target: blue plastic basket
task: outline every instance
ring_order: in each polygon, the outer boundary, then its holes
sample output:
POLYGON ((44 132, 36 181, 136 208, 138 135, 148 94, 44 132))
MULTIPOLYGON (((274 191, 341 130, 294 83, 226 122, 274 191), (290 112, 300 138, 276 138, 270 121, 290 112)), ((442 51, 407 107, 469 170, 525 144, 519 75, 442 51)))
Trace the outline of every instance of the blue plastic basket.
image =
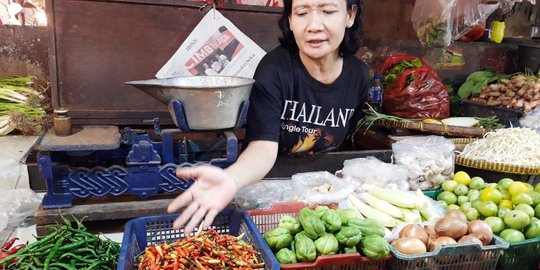
MULTIPOLYGON (((161 243, 166 241, 170 243, 175 241, 184 237, 184 233, 183 229, 177 230, 172 230, 172 225, 178 214, 173 215, 155 216, 135 218, 126 223, 123 238, 117 270, 129 270, 136 269, 136 258, 147 246, 161 243)), ((211 227, 221 234, 229 234, 237 236, 244 233, 243 240, 253 244, 254 249, 260 253, 259 260, 265 262, 265 269, 272 270, 279 270, 279 263, 266 244, 262 236, 258 231, 256 226, 245 211, 238 209, 224 209, 215 219, 211 227)), ((195 233, 194 230, 191 235, 195 233)))

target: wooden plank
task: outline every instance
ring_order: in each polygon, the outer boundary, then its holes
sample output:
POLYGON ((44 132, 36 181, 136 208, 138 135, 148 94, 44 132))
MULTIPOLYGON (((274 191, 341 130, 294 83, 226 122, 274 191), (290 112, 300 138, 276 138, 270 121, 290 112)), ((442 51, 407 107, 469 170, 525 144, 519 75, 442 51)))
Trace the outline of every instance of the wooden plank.
POLYGON ((62 223, 62 216, 70 217, 72 216, 78 219, 84 218, 87 221, 112 220, 129 219, 141 216, 160 215, 167 214, 166 210, 168 205, 172 200, 172 198, 165 198, 161 197, 157 199, 147 200, 122 201, 117 197, 110 197, 100 202, 76 205, 70 208, 56 209, 44 209, 41 205, 36 212, 34 217, 36 225, 53 224, 58 222, 62 223))

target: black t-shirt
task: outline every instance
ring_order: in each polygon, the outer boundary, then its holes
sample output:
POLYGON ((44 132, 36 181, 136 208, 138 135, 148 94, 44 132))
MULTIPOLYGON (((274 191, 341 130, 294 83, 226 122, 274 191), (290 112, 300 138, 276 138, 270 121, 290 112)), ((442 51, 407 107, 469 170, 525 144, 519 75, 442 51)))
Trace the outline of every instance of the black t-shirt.
POLYGON ((292 53, 280 46, 267 53, 260 62, 254 76, 255 81, 250 97, 250 104, 246 128, 246 141, 261 140, 274 141, 279 143, 279 153, 292 155, 330 151, 336 149, 355 128, 357 122, 363 114, 362 110, 366 101, 369 84, 369 70, 367 65, 354 56, 344 58, 342 71, 338 78, 331 84, 325 84, 318 81, 311 76, 302 63, 297 53, 292 53))

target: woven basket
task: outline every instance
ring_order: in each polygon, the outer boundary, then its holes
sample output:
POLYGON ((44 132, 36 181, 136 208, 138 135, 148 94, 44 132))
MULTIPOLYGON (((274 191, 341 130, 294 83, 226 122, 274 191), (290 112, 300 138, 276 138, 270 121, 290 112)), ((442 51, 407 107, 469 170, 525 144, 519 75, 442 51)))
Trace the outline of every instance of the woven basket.
POLYGON ((455 163, 464 166, 479 169, 507 173, 525 175, 540 175, 540 166, 525 166, 513 165, 484 161, 468 159, 460 156, 455 156, 455 163))

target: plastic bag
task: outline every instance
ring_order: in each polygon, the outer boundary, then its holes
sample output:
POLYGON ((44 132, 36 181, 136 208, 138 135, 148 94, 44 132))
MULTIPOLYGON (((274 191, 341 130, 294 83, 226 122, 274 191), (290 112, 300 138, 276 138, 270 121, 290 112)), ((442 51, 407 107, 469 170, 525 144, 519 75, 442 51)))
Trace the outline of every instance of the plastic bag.
POLYGON ((294 196, 297 196, 308 203, 325 204, 339 203, 340 201, 344 199, 356 189, 355 185, 351 184, 328 172, 324 171, 317 172, 311 172, 294 174, 291 178, 294 196))
POLYGON ((452 10, 455 5, 455 0, 416 0, 413 9, 411 17, 413 27, 416 32, 419 39, 422 44, 429 47, 445 47, 449 46, 452 40, 452 10))
POLYGON ((536 109, 536 110, 528 114, 520 119, 519 122, 522 127, 525 127, 534 129, 539 132, 540 132, 540 109, 536 109))
POLYGON ((15 227, 22 223, 26 217, 34 215, 43 198, 30 189, 0 189, 0 219, 4 220, 0 224, 0 231, 4 230, 7 227, 15 227))
MULTIPOLYGON (((383 98, 383 108, 386 113, 405 118, 433 118, 440 119, 450 117, 450 98, 447 90, 437 73, 428 65, 422 61, 422 65, 419 67, 407 69, 398 75, 396 79, 384 89, 383 98)), ((391 56, 387 58, 382 67, 383 81, 385 80, 385 76, 392 68, 405 60, 410 61, 419 58, 413 55, 401 54, 391 56)))
POLYGON ((341 171, 344 180, 354 183, 357 187, 356 192, 361 192, 368 191, 371 186, 376 186, 394 189, 409 190, 410 187, 407 181, 408 170, 405 167, 389 163, 386 163, 372 156, 367 156, 369 157, 345 160, 343 169, 341 171))
POLYGON ((439 188, 443 181, 453 178, 454 166, 454 151, 455 147, 454 143, 450 140, 440 136, 428 136, 428 137, 405 139, 392 144, 393 157, 396 164, 404 166, 409 169, 408 180, 412 190, 419 188, 423 190, 439 188))
POLYGON ((246 210, 270 208, 272 204, 276 203, 293 201, 293 194, 291 180, 265 180, 245 187, 241 189, 236 193, 235 200, 236 204, 241 208, 246 210))
POLYGON ((452 12, 452 40, 458 40, 466 34, 472 29, 485 20, 486 20, 489 15, 499 8, 499 3, 483 3, 483 0, 457 0, 454 8, 452 12))

